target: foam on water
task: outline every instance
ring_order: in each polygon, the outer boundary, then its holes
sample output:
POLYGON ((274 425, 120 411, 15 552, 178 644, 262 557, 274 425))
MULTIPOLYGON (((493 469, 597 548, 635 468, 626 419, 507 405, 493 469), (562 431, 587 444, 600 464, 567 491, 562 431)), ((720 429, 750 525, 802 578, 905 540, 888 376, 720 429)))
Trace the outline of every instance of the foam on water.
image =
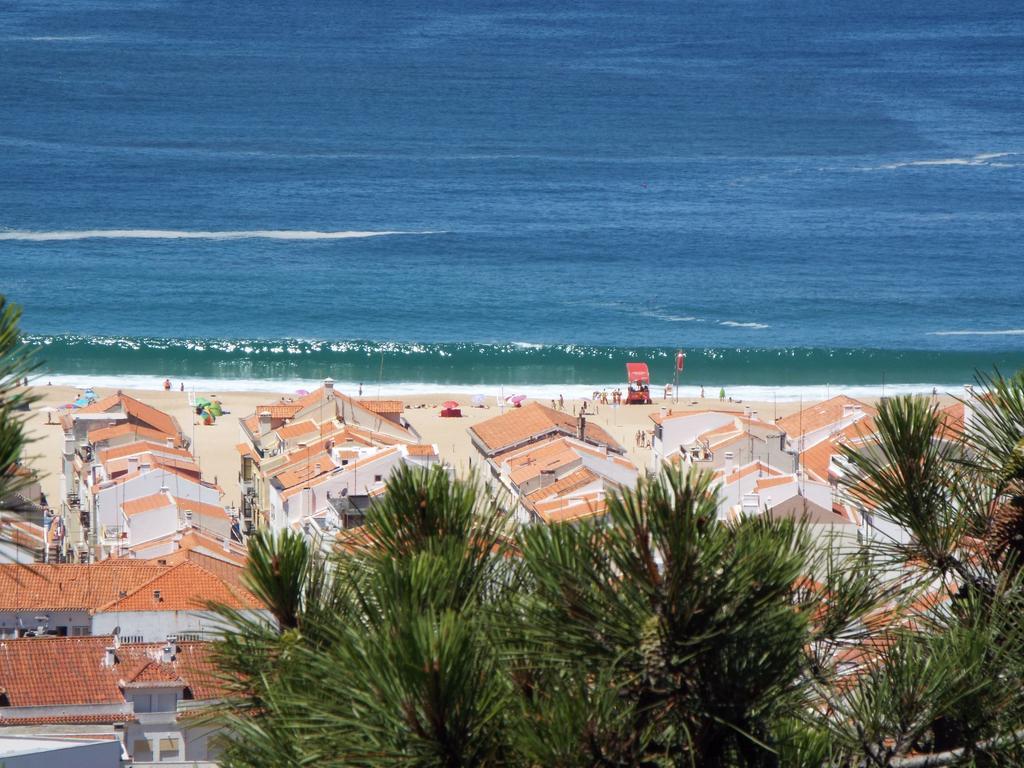
MULTIPOLYGON (((469 385, 417 382, 386 382, 379 387, 363 382, 363 397, 408 397, 432 394, 453 394, 468 399, 478 394, 500 400, 514 394, 522 394, 542 402, 563 397, 570 400, 591 399, 594 392, 625 387, 622 382, 587 385, 519 385, 504 387, 489 385, 469 385)), ((961 395, 961 388, 928 383, 899 383, 882 386, 835 386, 823 384, 802 386, 781 386, 725 385, 724 389, 733 402, 779 402, 818 401, 841 394, 856 398, 873 398, 906 394, 930 394, 935 390, 943 394, 961 395)), ((311 391, 323 382, 315 379, 227 379, 201 377, 185 379, 186 390, 204 394, 232 392, 264 392, 291 395, 299 390, 311 391)), ((32 383, 37 386, 55 385, 73 387, 83 390, 89 387, 149 391, 163 390, 163 378, 143 375, 111 376, 107 375, 45 374, 35 378, 32 383)), ((700 397, 700 386, 682 385, 672 402, 689 402, 700 397)), ((354 396, 359 390, 360 382, 336 381, 335 389, 354 396)), ((705 389, 705 396, 712 401, 718 397, 718 387, 705 389)), ((657 401, 662 398, 662 387, 654 387, 652 393, 657 401)), ((173 380, 176 389, 180 380, 173 380)))
POLYGON ((1024 329, 1003 329, 1001 330, 963 330, 941 331, 932 332, 930 335, 941 336, 1011 336, 1024 335, 1024 329))
POLYGON ((92 239, 169 239, 224 240, 247 239, 293 240, 330 240, 398 235, 417 235, 440 234, 434 231, 414 231, 392 230, 370 231, 351 230, 333 231, 298 230, 261 230, 205 231, 144 229, 93 229, 93 230, 39 231, 13 230, 0 231, 0 240, 21 241, 68 241, 92 239))

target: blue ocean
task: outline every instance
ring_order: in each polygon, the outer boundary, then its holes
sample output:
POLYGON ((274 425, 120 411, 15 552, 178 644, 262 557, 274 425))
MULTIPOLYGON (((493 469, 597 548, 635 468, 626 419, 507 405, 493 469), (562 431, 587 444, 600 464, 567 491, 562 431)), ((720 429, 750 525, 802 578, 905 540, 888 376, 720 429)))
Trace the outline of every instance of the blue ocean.
POLYGON ((0 292, 23 306, 26 342, 38 347, 46 377, 85 382, 121 375, 143 384, 169 377, 258 387, 330 376, 389 388, 590 386, 621 381, 626 360, 648 360, 656 382, 670 379, 676 349, 686 350, 685 385, 800 387, 956 386, 980 370, 1024 368, 1024 6, 1018 0, 966 2, 661 1, 623 2, 220 2, 27 0, 0 4, 0 292))

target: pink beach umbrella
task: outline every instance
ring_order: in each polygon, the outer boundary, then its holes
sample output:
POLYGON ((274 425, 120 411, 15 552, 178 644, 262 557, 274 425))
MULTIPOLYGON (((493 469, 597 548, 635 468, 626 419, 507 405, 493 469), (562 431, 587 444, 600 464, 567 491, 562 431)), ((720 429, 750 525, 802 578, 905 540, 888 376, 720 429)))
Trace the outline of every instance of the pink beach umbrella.
POLYGON ((452 400, 443 402, 441 406, 445 409, 454 409, 459 407, 459 403, 452 400))
POLYGON ((297 391, 296 389, 296 394, 300 396, 304 396, 309 394, 309 391, 305 389, 298 389, 297 391))
POLYGON ((517 395, 512 395, 506 398, 506 401, 518 406, 527 399, 527 396, 523 394, 515 394, 517 395))

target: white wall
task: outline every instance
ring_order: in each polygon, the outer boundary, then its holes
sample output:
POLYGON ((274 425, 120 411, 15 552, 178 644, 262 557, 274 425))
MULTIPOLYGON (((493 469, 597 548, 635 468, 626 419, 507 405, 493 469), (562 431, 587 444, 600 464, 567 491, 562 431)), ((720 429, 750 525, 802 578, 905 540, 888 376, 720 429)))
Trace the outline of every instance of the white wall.
MULTIPOLYGON (((115 627, 120 627, 120 637, 142 638, 141 642, 164 642, 170 634, 179 636, 183 633, 201 633, 205 636, 219 636, 221 632, 221 620, 213 614, 205 611, 155 611, 109 612, 95 614, 93 618, 93 635, 112 634, 115 627)), ((261 615, 269 617, 269 613, 258 611, 243 611, 246 616, 255 620, 261 615)))
POLYGON ((0 736, 0 764, 7 768, 118 768, 121 764, 121 742, 117 739, 99 741, 95 740, 75 741, 72 736, 65 739, 51 738, 44 736, 6 736, 0 736), (27 750, 33 750, 27 754, 16 754, 27 750))
POLYGON ((155 494, 165 485, 173 495, 181 498, 213 504, 219 504, 220 495, 216 490, 171 473, 162 471, 157 468, 119 484, 101 490, 94 497, 97 526, 115 526, 121 523, 120 505, 129 500, 155 494))

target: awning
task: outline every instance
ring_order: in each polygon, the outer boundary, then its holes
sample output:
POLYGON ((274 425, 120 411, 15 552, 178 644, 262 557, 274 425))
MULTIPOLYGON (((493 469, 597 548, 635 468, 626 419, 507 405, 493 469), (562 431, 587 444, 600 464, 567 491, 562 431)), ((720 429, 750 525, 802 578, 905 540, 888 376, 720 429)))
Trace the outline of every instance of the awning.
POLYGON ((629 383, 636 383, 649 384, 650 380, 648 365, 645 363, 627 363, 626 366, 629 383))

